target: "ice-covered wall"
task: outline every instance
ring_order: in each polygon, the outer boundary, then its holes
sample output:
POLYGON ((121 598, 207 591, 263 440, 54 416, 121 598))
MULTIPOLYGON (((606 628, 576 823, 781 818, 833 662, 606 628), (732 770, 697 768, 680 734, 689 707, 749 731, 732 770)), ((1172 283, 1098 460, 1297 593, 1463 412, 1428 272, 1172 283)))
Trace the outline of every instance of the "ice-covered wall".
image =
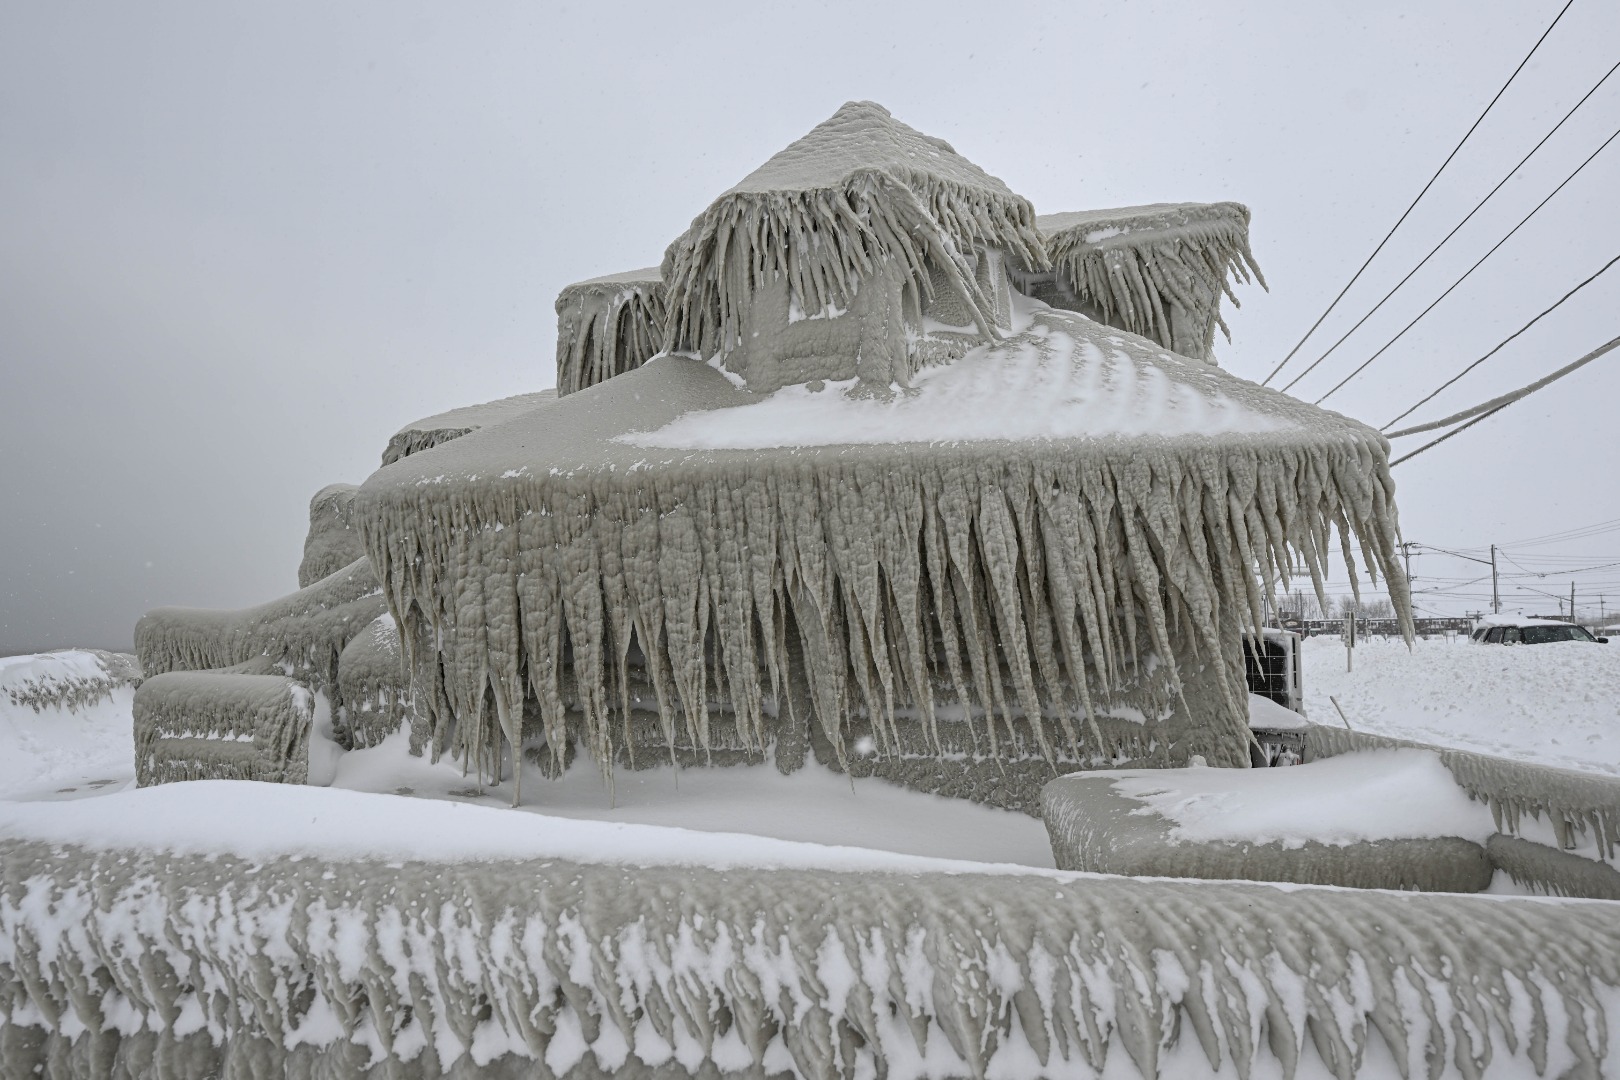
POLYGON ((1599 1078, 1614 1075, 1620 1028, 1620 905, 1058 875, 627 866, 545 859, 455 862, 237 857, 11 840, 0 841, 0 1073, 8 1077, 485 1077, 710 1076, 885 1077, 1202 1076, 1599 1078))
POLYGON ((75 649, 39 654, 31 659, 13 658, 3 681, 6 698, 14 706, 28 707, 36 714, 46 709, 78 711, 111 699, 119 688, 138 686, 143 676, 138 659, 134 655, 100 650, 83 650, 75 649))
POLYGON ((409 730, 411 752, 421 754, 431 734, 431 722, 413 690, 398 627, 391 615, 385 612, 347 643, 338 662, 339 706, 336 727, 351 750, 375 746, 403 727, 409 730))
POLYGON ((221 669, 264 658, 285 673, 299 678, 322 690, 335 682, 338 656, 349 640, 386 610, 377 578, 364 555, 346 567, 294 593, 259 606, 238 611, 160 607, 138 621, 134 638, 140 663, 148 676, 174 671, 221 669))
POLYGON ((1035 294, 1055 305, 1076 308, 1182 354, 1212 361, 1216 327, 1230 336, 1219 309, 1223 295, 1238 305, 1232 282, 1254 279, 1266 284, 1248 244, 1249 210, 1236 202, 1208 204, 1162 204, 1116 209, 1042 215, 1036 222, 1044 237, 1054 273, 1035 294))
POLYGON ((1490 853, 1517 881, 1554 894, 1584 896, 1620 896, 1620 779, 1611 777, 1319 725, 1311 725, 1306 732, 1306 761, 1377 748, 1416 747, 1434 751, 1464 791, 1489 807, 1497 829, 1505 835, 1504 842, 1494 842, 1490 853), (1506 840, 1532 841, 1542 851, 1534 851, 1506 840))

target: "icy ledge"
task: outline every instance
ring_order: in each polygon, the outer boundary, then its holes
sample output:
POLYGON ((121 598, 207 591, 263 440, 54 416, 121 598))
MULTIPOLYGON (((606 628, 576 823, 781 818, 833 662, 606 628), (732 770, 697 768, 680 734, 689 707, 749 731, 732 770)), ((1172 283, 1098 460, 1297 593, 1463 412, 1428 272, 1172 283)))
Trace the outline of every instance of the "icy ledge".
MULTIPOLYGON (((539 854, 567 849, 570 825, 496 811, 265 786, 266 799, 288 798, 273 829, 260 799, 223 821, 174 813, 183 796, 141 804, 148 815, 104 798, 95 848, 80 842, 94 822, 4 806, 0 862, 0 1075, 438 1076, 746 1075, 1031 1077, 1045 1075, 1432 1077, 1612 1076, 1620 1021, 1620 904, 1140 880, 1045 873, 942 872, 887 855, 863 870, 704 866, 665 829, 662 848, 638 847, 638 830, 608 829, 591 843, 639 866, 539 854), (409 834, 423 855, 405 859, 397 841, 409 834)), ((799 848, 803 867, 844 857, 761 840, 776 853, 799 848)))

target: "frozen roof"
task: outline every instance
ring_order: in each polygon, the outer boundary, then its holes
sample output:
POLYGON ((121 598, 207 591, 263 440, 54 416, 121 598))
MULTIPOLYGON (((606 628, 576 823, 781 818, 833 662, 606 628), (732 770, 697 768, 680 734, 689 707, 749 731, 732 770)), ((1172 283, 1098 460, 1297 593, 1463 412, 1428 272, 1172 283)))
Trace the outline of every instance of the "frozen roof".
POLYGON ((1565 620, 1527 615, 1522 613, 1505 613, 1501 614, 1480 616, 1477 620, 1478 625, 1483 627, 1502 626, 1567 626, 1572 624, 1565 620))
POLYGON ((885 107, 870 101, 847 102, 828 119, 780 151, 721 196, 721 200, 738 193, 771 193, 841 189, 851 178, 877 169, 912 178, 925 178, 962 189, 976 189, 993 197, 1022 201, 1003 182, 956 152, 949 142, 921 133, 893 117, 885 107))
POLYGON ((655 286, 662 281, 660 268, 655 266, 645 268, 603 275, 567 285, 559 294, 557 306, 561 306, 565 298, 578 291, 608 291, 616 287, 655 286))
POLYGON ((565 286, 554 303, 558 318, 557 359, 557 395, 565 396, 640 366, 661 349, 666 327, 666 291, 659 267, 650 267, 593 278, 565 286))
POLYGON ((557 392, 550 389, 453 409, 415 421, 404 426, 392 436, 383 456, 382 464, 386 466, 410 455, 462 436, 480 428, 506 420, 557 399, 557 392))
POLYGON ((1036 219, 1058 278, 1078 296, 1096 304, 1106 319, 1185 354, 1213 360, 1214 329, 1227 330, 1218 308, 1223 294, 1237 304, 1231 281, 1253 278, 1266 285, 1248 244, 1249 209, 1235 202, 1160 204, 1044 215, 1036 219), (1186 325, 1178 329, 1171 307, 1181 308, 1186 325))
POLYGON ((1234 227, 1247 231, 1251 215, 1246 207, 1236 202, 1211 203, 1157 203, 1119 208, 1066 212, 1038 216, 1036 224, 1041 233, 1050 240, 1063 235, 1074 234, 1077 242, 1094 247, 1128 246, 1148 238, 1181 234, 1196 236, 1208 231, 1234 227))
POLYGON ((962 295, 982 333, 992 339, 990 305, 975 283, 967 255, 979 247, 997 249, 1028 266, 1043 269, 1047 261, 1031 204, 940 140, 919 133, 871 102, 851 102, 722 194, 666 252, 662 275, 668 286, 671 312, 670 349, 712 353, 735 338, 754 291, 785 274, 806 311, 846 305, 857 283, 885 263, 897 262, 920 292, 930 290, 928 267, 945 274, 947 285, 962 295))

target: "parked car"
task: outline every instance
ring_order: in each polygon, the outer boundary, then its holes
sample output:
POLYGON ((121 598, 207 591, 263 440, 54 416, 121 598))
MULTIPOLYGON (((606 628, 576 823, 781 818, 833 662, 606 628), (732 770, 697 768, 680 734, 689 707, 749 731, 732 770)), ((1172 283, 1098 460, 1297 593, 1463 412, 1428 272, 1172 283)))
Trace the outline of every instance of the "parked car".
POLYGON ((1484 621, 1472 634, 1473 641, 1482 644, 1541 644, 1566 641, 1580 641, 1607 644, 1608 637, 1594 637, 1585 627, 1552 619, 1494 616, 1484 621))

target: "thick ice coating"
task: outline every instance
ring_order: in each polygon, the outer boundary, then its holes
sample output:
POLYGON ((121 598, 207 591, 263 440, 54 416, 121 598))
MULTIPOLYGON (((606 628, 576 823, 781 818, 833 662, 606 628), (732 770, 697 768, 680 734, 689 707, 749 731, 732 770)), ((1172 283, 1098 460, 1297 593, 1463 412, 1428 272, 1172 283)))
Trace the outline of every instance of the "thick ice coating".
POLYGON ((718 198, 667 251, 661 272, 669 293, 668 349, 710 356, 759 391, 809 379, 859 377, 877 387, 904 382, 928 357, 918 344, 931 303, 942 302, 937 321, 993 341, 997 324, 1005 322, 1005 258, 1035 269, 1045 268, 1046 256, 1030 204, 940 140, 922 135, 871 102, 851 102, 718 198))
POLYGON ((558 320, 556 387, 559 396, 569 394, 640 366, 662 348, 666 325, 665 289, 658 267, 599 277, 567 286, 559 295, 555 304, 558 320))
POLYGON ((1335 528, 1347 559, 1355 543, 1404 607, 1403 583, 1394 567, 1395 521, 1384 439, 1367 427, 1204 366, 1166 357, 1149 343, 1069 313, 1048 310, 1038 318, 1083 345, 1066 355, 1120 355, 1203 398, 1223 397, 1268 422, 1238 433, 945 441, 743 449, 681 449, 626 445, 622 437, 713 417, 762 401, 698 360, 674 356, 400 462, 372 476, 355 502, 366 543, 406 642, 437 642, 422 693, 454 749, 495 760, 502 743, 518 747, 526 700, 554 749, 582 734, 602 763, 627 741, 633 713, 653 719, 671 750, 677 739, 701 754, 718 736, 763 751, 770 718, 812 723, 842 764, 849 731, 867 726, 884 753, 943 758, 939 711, 970 722, 982 752, 1022 741, 1046 760, 1109 765, 1137 757, 1094 721, 1101 714, 1135 713, 1140 747, 1164 764, 1202 754, 1214 765, 1247 760, 1247 704, 1237 649, 1241 628, 1260 622, 1262 582, 1323 573, 1335 528))
POLYGON ((452 440, 482 427, 501 422, 556 398, 557 392, 552 389, 518 395, 485 403, 461 407, 421 419, 403 427, 391 437, 383 455, 382 462, 385 466, 404 457, 452 440))

